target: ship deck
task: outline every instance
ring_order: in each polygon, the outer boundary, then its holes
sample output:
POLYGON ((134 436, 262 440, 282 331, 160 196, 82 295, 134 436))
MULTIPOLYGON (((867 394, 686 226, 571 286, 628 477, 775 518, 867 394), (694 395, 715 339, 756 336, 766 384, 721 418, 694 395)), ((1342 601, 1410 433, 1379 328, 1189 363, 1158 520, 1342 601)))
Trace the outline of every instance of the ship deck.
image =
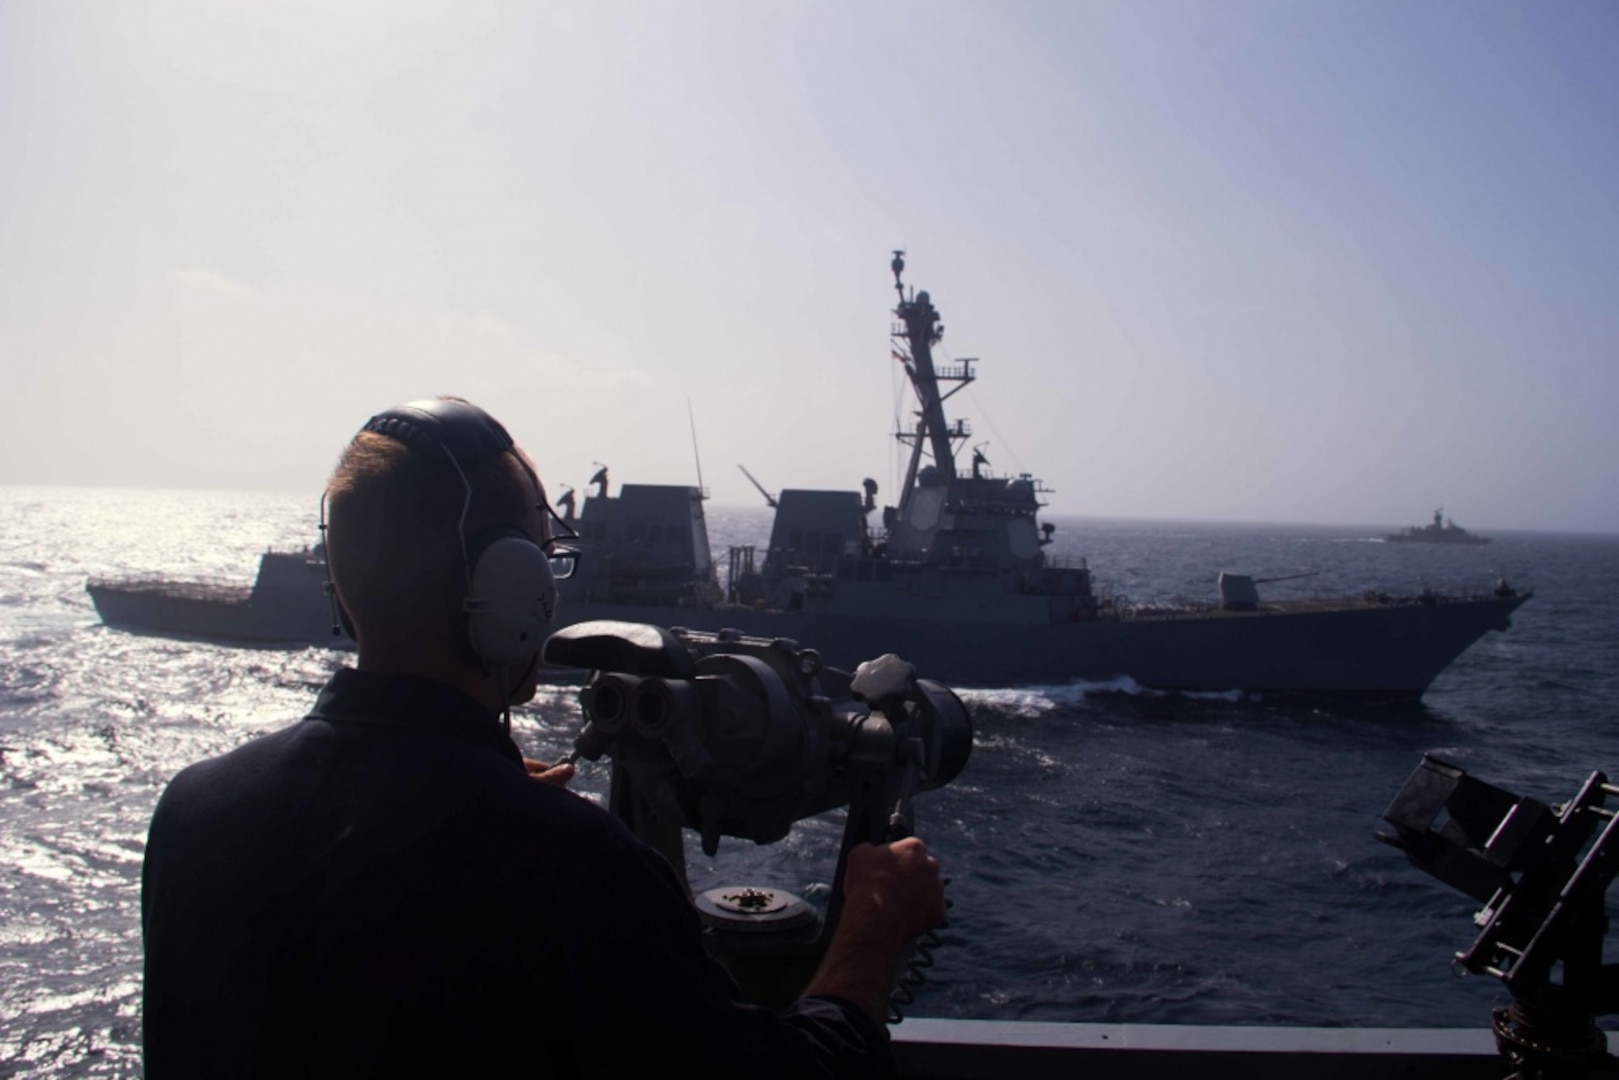
POLYGON ((1351 610, 1374 610, 1412 606, 1433 606, 1483 602, 1501 598, 1485 592, 1466 594, 1448 594, 1432 593, 1424 595, 1402 596, 1374 593, 1358 597, 1344 596, 1265 601, 1251 608, 1226 608, 1214 603, 1181 602, 1170 604, 1141 604, 1128 606, 1117 617, 1131 619, 1171 619, 1185 617, 1209 618, 1214 617, 1249 618, 1262 615, 1327 613, 1351 610))

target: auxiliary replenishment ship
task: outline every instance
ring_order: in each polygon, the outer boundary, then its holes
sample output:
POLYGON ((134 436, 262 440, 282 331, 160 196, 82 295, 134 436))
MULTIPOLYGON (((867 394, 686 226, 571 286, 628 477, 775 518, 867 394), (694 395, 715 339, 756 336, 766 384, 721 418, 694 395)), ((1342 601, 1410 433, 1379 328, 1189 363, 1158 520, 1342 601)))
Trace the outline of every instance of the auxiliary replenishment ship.
MULTIPOLYGON (((779 497, 768 548, 730 548, 723 590, 709 543, 699 487, 630 484, 611 497, 605 478, 577 515, 581 571, 564 583, 559 614, 564 623, 609 619, 790 639, 820 650, 825 663, 851 669, 861 661, 891 651, 960 685, 1050 684, 1073 680, 1127 679, 1156 690, 1325 694, 1381 699, 1419 697, 1443 669, 1489 630, 1507 630, 1511 613, 1531 596, 1500 583, 1477 594, 1394 596, 1375 590, 1337 599, 1278 600, 1263 598, 1251 576, 1220 574, 1218 603, 1132 606, 1099 592, 1085 562, 1048 555, 1052 526, 1038 520, 1047 490, 1037 478, 989 476, 978 453, 964 470, 955 459, 971 433, 965 420, 946 417, 945 401, 976 377, 972 360, 936 365, 932 351, 944 332, 930 294, 905 287, 903 252, 891 262, 898 299, 892 346, 919 400, 914 429, 896 434, 909 448, 909 463, 897 505, 877 509, 873 482, 863 492, 786 490, 779 497)), ((320 551, 265 554, 253 592, 229 594, 191 583, 91 581, 89 590, 106 624, 166 633, 254 642, 332 642, 320 551)))

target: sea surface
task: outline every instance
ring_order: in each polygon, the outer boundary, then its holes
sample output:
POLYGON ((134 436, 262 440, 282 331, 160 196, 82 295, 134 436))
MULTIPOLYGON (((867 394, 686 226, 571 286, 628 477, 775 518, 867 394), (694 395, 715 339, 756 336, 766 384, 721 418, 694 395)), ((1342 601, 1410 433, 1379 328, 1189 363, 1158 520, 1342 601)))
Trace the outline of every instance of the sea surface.
MULTIPOLYGON (((1474 903, 1411 868, 1400 853, 1373 841, 1382 810, 1425 752, 1439 753, 1494 784, 1553 803, 1569 797, 1593 770, 1619 768, 1619 538, 1504 533, 1477 549, 1385 544, 1376 539, 1393 526, 1341 528, 1086 520, 1056 516, 1055 553, 1085 557, 1103 588, 1138 602, 1213 598, 1218 571, 1303 579, 1263 586, 1273 596, 1489 588, 1499 577, 1536 592, 1507 633, 1488 635, 1439 678, 1420 705, 1380 706, 1150 693, 1123 683, 960 691, 975 715, 976 750, 956 783, 918 798, 918 828, 946 864, 954 910, 945 943, 910 1015, 1059 1021, 1478 1028, 1504 992, 1491 979, 1455 976, 1450 956, 1471 941, 1474 903)), ((164 784, 178 768, 296 720, 345 655, 319 649, 259 650, 134 635, 101 626, 84 588, 87 577, 154 572, 250 584, 261 551, 312 542, 317 508, 308 497, 189 491, 0 488, 0 1077, 139 1076, 141 965, 139 878, 147 819, 164 784)), ((756 882, 824 898, 840 831, 834 817, 804 821, 787 841, 766 848, 727 840, 713 862, 690 849, 695 886, 756 882)), ((572 691, 547 690, 514 723, 531 756, 552 757, 570 747, 579 717, 572 691)), ((709 507, 714 550, 765 539, 767 510, 709 507)), ((575 786, 600 797, 607 769, 587 765, 575 786)))

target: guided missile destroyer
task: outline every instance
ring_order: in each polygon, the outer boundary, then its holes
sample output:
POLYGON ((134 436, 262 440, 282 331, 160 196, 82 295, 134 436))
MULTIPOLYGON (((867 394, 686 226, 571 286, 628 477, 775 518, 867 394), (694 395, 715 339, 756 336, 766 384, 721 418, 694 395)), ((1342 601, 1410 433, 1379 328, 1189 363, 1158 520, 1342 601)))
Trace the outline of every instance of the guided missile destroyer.
MULTIPOLYGON (((789 639, 820 651, 824 662, 842 668, 891 651, 959 685, 999 685, 1123 679, 1161 690, 1325 694, 1381 699, 1419 697, 1438 674, 1487 631, 1508 629, 1510 614, 1531 596, 1500 583, 1476 594, 1395 596, 1376 590, 1334 600, 1263 599, 1251 576, 1220 574, 1218 602, 1138 607, 1116 602, 1096 588, 1086 562, 1048 554, 1052 526, 1039 520, 1047 489, 1033 476, 994 477, 977 451, 965 469, 956 460, 971 434, 965 420, 947 417, 945 401, 977 377, 971 359, 941 366, 933 357, 944 328, 929 293, 905 286, 903 253, 894 253, 893 356, 902 363, 918 402, 914 428, 897 434, 910 453, 899 504, 877 510, 874 492, 785 490, 779 495, 769 546, 730 548, 723 585, 710 549, 699 487, 633 484, 610 496, 605 475, 578 515, 581 571, 563 584, 559 616, 564 623, 608 619, 789 639)), ((252 596, 183 595, 180 585, 91 582, 90 591, 107 624, 164 632, 253 641, 331 641, 323 575, 310 569, 311 553, 268 553, 252 596), (295 626, 319 627, 312 636, 288 632, 295 626)))
MULTIPOLYGON (((1507 629, 1511 612, 1529 597, 1501 584, 1474 596, 1393 596, 1375 590, 1336 600, 1262 601, 1252 577, 1221 574, 1219 603, 1136 608, 1099 596, 1084 561, 1049 556, 1050 525, 1039 522, 1045 486, 1032 476, 991 477, 976 451, 968 469, 958 468, 957 453, 971 435, 965 421, 946 416, 946 399, 976 378, 971 359, 940 366, 933 357, 944 328, 929 294, 905 287, 903 253, 896 252, 893 354, 903 365, 918 402, 914 429, 897 435, 909 448, 909 464, 897 506, 883 507, 880 527, 873 528, 874 491, 782 491, 767 551, 731 549, 726 602, 674 611, 641 605, 610 605, 611 587, 592 592, 589 555, 574 583, 579 603, 563 606, 569 620, 608 617, 792 639, 821 650, 827 662, 844 666, 890 650, 959 684, 994 685, 1128 678, 1145 687, 1193 691, 1299 692, 1386 698, 1417 698, 1443 669, 1487 631, 1507 629)), ((689 567, 693 581, 710 574, 698 491, 686 488, 687 514, 670 513, 660 534, 702 553, 689 567)), ((585 503, 583 521, 590 523, 597 499, 585 503)), ((597 572, 611 574, 605 559, 597 559, 597 572)))

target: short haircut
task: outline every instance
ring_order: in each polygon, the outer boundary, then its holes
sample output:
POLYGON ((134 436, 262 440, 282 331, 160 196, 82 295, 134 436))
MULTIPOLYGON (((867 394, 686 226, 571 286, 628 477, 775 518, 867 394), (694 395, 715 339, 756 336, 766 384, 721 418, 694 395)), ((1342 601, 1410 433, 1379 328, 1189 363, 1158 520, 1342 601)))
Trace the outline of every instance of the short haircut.
POLYGON ((498 525, 514 524, 521 511, 545 497, 520 450, 500 453, 475 464, 460 463, 467 483, 447 456, 428 453, 380 433, 361 431, 343 452, 326 490, 326 555, 338 596, 359 634, 388 627, 461 626, 460 602, 467 589, 467 572, 459 527, 468 484, 473 492, 466 519, 466 544, 474 544, 479 533, 498 525))

